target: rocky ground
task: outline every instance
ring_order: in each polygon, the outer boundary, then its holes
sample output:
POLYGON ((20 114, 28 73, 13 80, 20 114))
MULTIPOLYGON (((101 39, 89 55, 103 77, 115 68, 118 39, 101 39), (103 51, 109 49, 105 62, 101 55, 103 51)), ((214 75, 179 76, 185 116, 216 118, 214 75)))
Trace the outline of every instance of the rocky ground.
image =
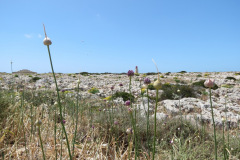
MULTIPOLYGON (((222 127, 222 117, 226 118, 228 122, 228 127, 235 128, 239 125, 240 117, 240 75, 236 72, 220 72, 202 73, 198 72, 186 73, 165 73, 161 74, 161 82, 164 83, 184 85, 191 85, 196 82, 210 78, 215 80, 215 82, 219 88, 212 91, 213 108, 215 116, 215 122, 218 127, 222 127)), ((68 96, 73 96, 76 94, 77 80, 80 79, 80 94, 82 98, 97 99, 102 99, 112 95, 114 93, 119 91, 128 92, 129 86, 129 77, 125 74, 87 74, 83 75, 77 74, 56 74, 58 86, 61 91, 70 91, 68 96), (93 87, 98 89, 100 93, 92 94, 87 91, 93 87), (113 90, 110 89, 114 86, 113 90), (122 83, 122 86, 118 85, 122 83)), ((157 117, 160 119, 166 119, 173 116, 179 116, 179 110, 181 109, 183 117, 188 119, 191 121, 199 123, 202 121, 212 125, 211 110, 210 103, 207 89, 202 88, 201 92, 196 92, 196 97, 181 97, 181 94, 172 100, 167 99, 163 100, 158 103, 158 110, 157 117)), ((1 89, 7 89, 11 88, 13 82, 17 87, 25 86, 25 89, 42 90, 55 90, 55 84, 52 74, 21 75, 18 76, 9 74, 1 74, 0 79, 1 89), (33 81, 34 77, 39 77, 40 79, 33 81)), ((132 93, 137 99, 135 105, 140 108, 143 116, 145 115, 144 108, 146 110, 148 98, 146 97, 141 98, 141 88, 145 88, 143 81, 145 77, 150 78, 151 82, 157 79, 157 75, 151 75, 141 74, 132 78, 132 93)), ((149 100, 151 109, 152 111, 155 104, 155 100, 149 100)), ((155 96, 156 90, 149 90, 149 96, 155 96)), ((123 99, 119 98, 113 101, 124 104, 123 99)), ((162 92, 160 89, 160 96, 162 92)))

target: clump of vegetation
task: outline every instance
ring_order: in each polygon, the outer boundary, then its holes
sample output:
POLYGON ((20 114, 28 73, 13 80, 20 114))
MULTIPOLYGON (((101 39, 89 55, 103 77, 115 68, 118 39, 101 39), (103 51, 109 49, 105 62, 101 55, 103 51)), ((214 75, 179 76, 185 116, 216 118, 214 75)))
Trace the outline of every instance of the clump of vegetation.
POLYGON ((202 75, 200 74, 198 74, 197 77, 202 77, 202 75))
POLYGON ((80 72, 80 75, 87 76, 88 76, 89 73, 87 72, 80 72))
POLYGON ((224 79, 231 80, 237 81, 236 80, 236 78, 232 77, 227 77, 224 79))
POLYGON ((204 77, 208 77, 210 74, 209 73, 205 73, 204 76, 204 77))
POLYGON ((157 75, 157 73, 153 72, 150 72, 146 73, 146 75, 157 75))
POLYGON ((172 72, 169 72, 165 73, 165 75, 170 75, 171 73, 172 72))
MULTIPOLYGON (((208 88, 204 86, 204 84, 205 80, 201 80, 197 82, 195 82, 191 85, 205 88, 208 88)), ((219 88, 217 85, 216 83, 212 89, 215 90, 219 88)))
POLYGON ((112 98, 115 99, 121 97, 119 98, 123 98, 124 102, 125 101, 132 99, 130 100, 134 101, 134 96, 132 94, 125 92, 117 92, 113 94, 112 98))
POLYGON ((236 73, 234 74, 236 75, 240 75, 240 72, 236 73))
POLYGON ((163 90, 163 92, 161 96, 161 100, 170 99, 178 99, 180 95, 181 98, 188 97, 196 97, 194 89, 192 87, 188 85, 175 85, 167 83, 166 83, 162 85, 161 90, 163 90), (179 93, 178 91, 179 89, 179 93))
POLYGON ((180 71, 179 73, 183 74, 188 72, 186 71, 180 71))
POLYGON ((6 118, 7 114, 7 110, 10 105, 10 99, 7 97, 3 95, 6 94, 11 94, 9 93, 4 92, 6 93, 2 92, 0 92, 0 111, 1 109, 0 116, 0 122, 2 122, 2 120, 6 118))
POLYGON ((155 90, 154 85, 153 87, 153 83, 152 83, 148 85, 148 89, 151 90, 155 90))
POLYGON ((42 78, 39 77, 33 77, 31 81, 34 82, 35 82, 40 79, 42 78))
POLYGON ((235 86, 233 85, 228 84, 225 84, 221 85, 221 87, 226 88, 233 88, 235 86))
POLYGON ((19 77, 16 73, 14 76, 15 77, 19 77))
POLYGON ((94 94, 99 93, 99 90, 97 88, 93 87, 89 90, 88 91, 88 92, 94 94))

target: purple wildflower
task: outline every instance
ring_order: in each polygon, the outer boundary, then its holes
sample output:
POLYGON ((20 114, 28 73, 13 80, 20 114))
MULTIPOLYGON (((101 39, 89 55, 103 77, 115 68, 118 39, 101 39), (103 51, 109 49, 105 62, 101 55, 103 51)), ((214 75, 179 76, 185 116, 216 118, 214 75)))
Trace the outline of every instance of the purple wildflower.
POLYGON ((114 86, 112 86, 111 89, 112 91, 114 88, 114 86))
POLYGON ((127 74, 129 77, 135 76, 134 75, 134 71, 133 70, 129 70, 127 74))
POLYGON ((119 86, 122 87, 123 85, 124 84, 120 83, 119 86))
POLYGON ((127 100, 125 103, 126 106, 130 106, 131 103, 130 100, 127 100))
POLYGON ((63 122, 64 125, 66 122, 66 120, 61 121, 63 122))
POLYGON ((114 124, 117 125, 120 123, 118 121, 114 121, 114 124))
POLYGON ((151 81, 149 78, 145 78, 144 80, 144 84, 148 85, 149 83, 150 85, 151 81))

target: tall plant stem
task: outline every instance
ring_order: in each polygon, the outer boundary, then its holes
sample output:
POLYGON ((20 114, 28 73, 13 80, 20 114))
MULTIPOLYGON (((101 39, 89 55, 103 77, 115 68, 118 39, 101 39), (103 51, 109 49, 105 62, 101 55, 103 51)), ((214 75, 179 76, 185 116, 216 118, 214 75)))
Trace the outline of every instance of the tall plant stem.
POLYGON ((153 148, 154 146, 153 151, 153 160, 154 160, 155 156, 155 152, 156 140, 156 114, 157 110, 158 96, 158 88, 156 91, 156 103, 154 117, 154 139, 153 142, 154 144, 153 148))
POLYGON ((24 88, 23 90, 21 100, 21 107, 22 111, 21 116, 21 121, 23 130, 25 145, 24 144, 25 147, 26 155, 28 158, 27 146, 26 148, 27 143, 26 138, 24 126, 23 116, 24 110, 24 88))
POLYGON ((147 91, 148 103, 147 116, 147 143, 148 149, 148 153, 150 153, 149 146, 150 148, 149 139, 149 98, 148 93, 148 89, 147 87, 147 91))
POLYGON ((79 93, 79 85, 80 85, 78 82, 77 95, 77 105, 76 103, 77 107, 76 116, 76 121, 75 130, 73 142, 72 154, 74 157, 74 151, 76 136, 77 132, 78 118, 78 113, 79 109, 78 105, 79 93))
POLYGON ((216 133, 215 125, 214 116, 212 103, 211 92, 211 88, 209 88, 209 91, 210 95, 209 93, 210 99, 211 110, 213 123, 214 131, 214 137, 215 151, 215 160, 217 160, 217 146, 216 133))
POLYGON ((61 121, 62 127, 63 130, 65 135, 68 149, 69 155, 70 160, 72 160, 71 152, 69 143, 67 135, 63 121, 62 111, 62 107, 61 105, 59 92, 57 83, 53 67, 52 62, 50 51, 49 45, 47 45, 49 56, 51 67, 55 83, 56 87, 57 94, 58 98, 58 103, 60 114, 61 121))
POLYGON ((41 137, 41 133, 40 126, 38 126, 39 131, 38 129, 39 133, 39 137, 42 151, 43 157, 44 160, 45 160, 45 155, 44 151, 41 137))
MULTIPOLYGON (((134 132, 134 142, 135 156, 135 160, 137 159, 138 152, 137 149, 137 143, 136 132, 137 134, 136 129, 136 120, 134 120, 134 117, 132 113, 131 114, 132 125, 134 132)), ((130 96, 131 108, 133 110, 132 102, 131 93, 131 76, 128 78, 130 78, 129 89, 130 96)))
POLYGON ((54 127, 54 133, 55 147, 55 156, 56 160, 57 160, 57 149, 56 145, 57 147, 56 135, 57 127, 56 123, 57 119, 57 112, 56 114, 57 110, 56 112, 56 106, 54 106, 54 112, 55 116, 54 114, 55 119, 54 117, 54 124, 55 122, 54 127))

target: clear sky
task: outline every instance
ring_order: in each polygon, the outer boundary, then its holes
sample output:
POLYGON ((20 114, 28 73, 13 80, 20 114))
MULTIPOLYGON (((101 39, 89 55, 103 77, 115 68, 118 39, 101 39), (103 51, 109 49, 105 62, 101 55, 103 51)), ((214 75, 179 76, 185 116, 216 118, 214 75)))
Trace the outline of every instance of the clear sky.
POLYGON ((152 58, 156 61, 160 72, 176 72, 184 70, 189 72, 234 71, 240 71, 240 0, 0 0, 0 72, 11 72, 10 61, 13 60, 13 70, 27 69, 41 73, 50 72, 51 70, 48 56, 47 47, 43 45, 44 34, 42 22, 45 24, 48 37, 52 40, 53 44, 50 46, 55 72, 67 73, 88 72, 125 72, 138 66, 140 73, 156 71, 152 58))

